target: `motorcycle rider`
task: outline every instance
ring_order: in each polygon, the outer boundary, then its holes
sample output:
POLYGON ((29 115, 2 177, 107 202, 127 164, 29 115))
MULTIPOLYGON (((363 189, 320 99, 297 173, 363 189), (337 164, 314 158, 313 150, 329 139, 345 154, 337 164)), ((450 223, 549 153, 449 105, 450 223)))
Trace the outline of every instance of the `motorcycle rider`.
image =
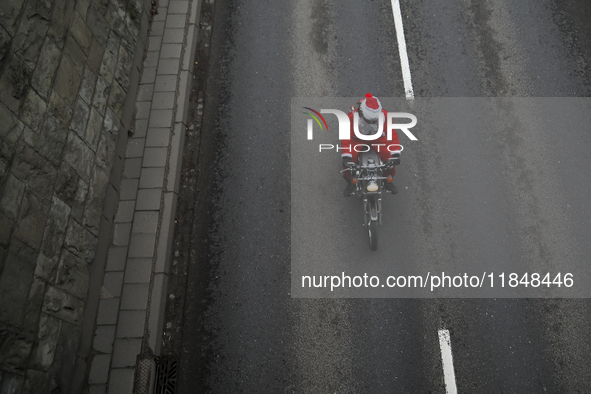
MULTIPOLYGON (((389 161, 393 164, 400 164, 400 150, 389 151, 385 146, 392 145, 399 145, 399 141, 397 133, 394 129, 392 135, 392 140, 387 140, 386 131, 386 126, 387 112, 383 109, 379 99, 368 93, 364 99, 360 99, 356 108, 352 108, 348 115, 351 124, 350 131, 350 140, 341 140, 342 158, 343 168, 346 168, 348 162, 357 162, 358 153, 354 147, 360 145, 385 144, 376 148, 374 147, 384 164, 389 161), (378 139, 371 141, 364 141, 357 138, 354 132, 354 113, 359 112, 358 129, 361 134, 368 135, 374 135, 378 130, 379 126, 378 122, 380 113, 384 113, 384 122, 382 135, 378 139)), ((352 171, 344 171, 343 176, 347 183, 344 193, 344 197, 349 197, 356 187, 351 183, 352 171)), ((393 194, 397 194, 398 190, 393 183, 384 182, 385 188, 393 194)), ((395 176, 395 169, 393 165, 392 168, 383 172, 383 176, 395 176)))

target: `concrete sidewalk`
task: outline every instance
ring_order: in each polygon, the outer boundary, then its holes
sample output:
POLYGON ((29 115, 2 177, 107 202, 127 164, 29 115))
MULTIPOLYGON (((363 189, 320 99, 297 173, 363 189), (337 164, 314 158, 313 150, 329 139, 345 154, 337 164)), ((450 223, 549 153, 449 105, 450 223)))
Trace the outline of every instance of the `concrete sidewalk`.
POLYGON ((88 392, 92 394, 105 393, 150 393, 154 378, 155 360, 161 353, 162 329, 179 184, 187 116, 201 4, 201 0, 159 0, 149 35, 148 51, 144 63, 136 105, 135 127, 127 148, 124 163, 124 170, 103 283, 101 290, 91 354, 88 392))

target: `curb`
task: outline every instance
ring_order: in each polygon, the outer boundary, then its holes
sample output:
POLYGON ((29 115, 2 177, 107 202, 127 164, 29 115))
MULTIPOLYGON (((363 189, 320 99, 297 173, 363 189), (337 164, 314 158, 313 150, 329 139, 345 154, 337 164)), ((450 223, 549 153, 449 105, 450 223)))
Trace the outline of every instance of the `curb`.
POLYGON ((147 50, 135 105, 135 130, 128 142, 123 161, 123 173, 112 231, 112 240, 108 248, 104 279, 100 293, 91 352, 87 386, 89 393, 150 393, 153 389, 156 367, 155 360, 161 355, 164 318, 170 264, 186 127, 193 74, 193 69, 202 0, 160 0, 148 36, 147 50))

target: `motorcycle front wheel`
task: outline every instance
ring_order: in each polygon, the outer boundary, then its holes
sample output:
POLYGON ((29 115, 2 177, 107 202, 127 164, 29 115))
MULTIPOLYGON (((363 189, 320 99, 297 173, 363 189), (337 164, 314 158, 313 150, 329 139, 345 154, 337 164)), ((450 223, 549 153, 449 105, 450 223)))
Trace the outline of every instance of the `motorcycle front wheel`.
POLYGON ((373 251, 377 250, 378 242, 378 224, 377 220, 371 220, 368 226, 368 233, 369 237, 370 249, 373 251))

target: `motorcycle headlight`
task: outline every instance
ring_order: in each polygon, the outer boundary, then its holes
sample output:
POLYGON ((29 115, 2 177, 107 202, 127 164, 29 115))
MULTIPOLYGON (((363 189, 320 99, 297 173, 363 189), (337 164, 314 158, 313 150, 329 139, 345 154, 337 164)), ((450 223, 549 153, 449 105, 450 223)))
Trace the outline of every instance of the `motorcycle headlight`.
POLYGON ((367 186, 367 191, 372 192, 373 192, 377 191, 379 187, 375 181, 371 181, 367 186))

